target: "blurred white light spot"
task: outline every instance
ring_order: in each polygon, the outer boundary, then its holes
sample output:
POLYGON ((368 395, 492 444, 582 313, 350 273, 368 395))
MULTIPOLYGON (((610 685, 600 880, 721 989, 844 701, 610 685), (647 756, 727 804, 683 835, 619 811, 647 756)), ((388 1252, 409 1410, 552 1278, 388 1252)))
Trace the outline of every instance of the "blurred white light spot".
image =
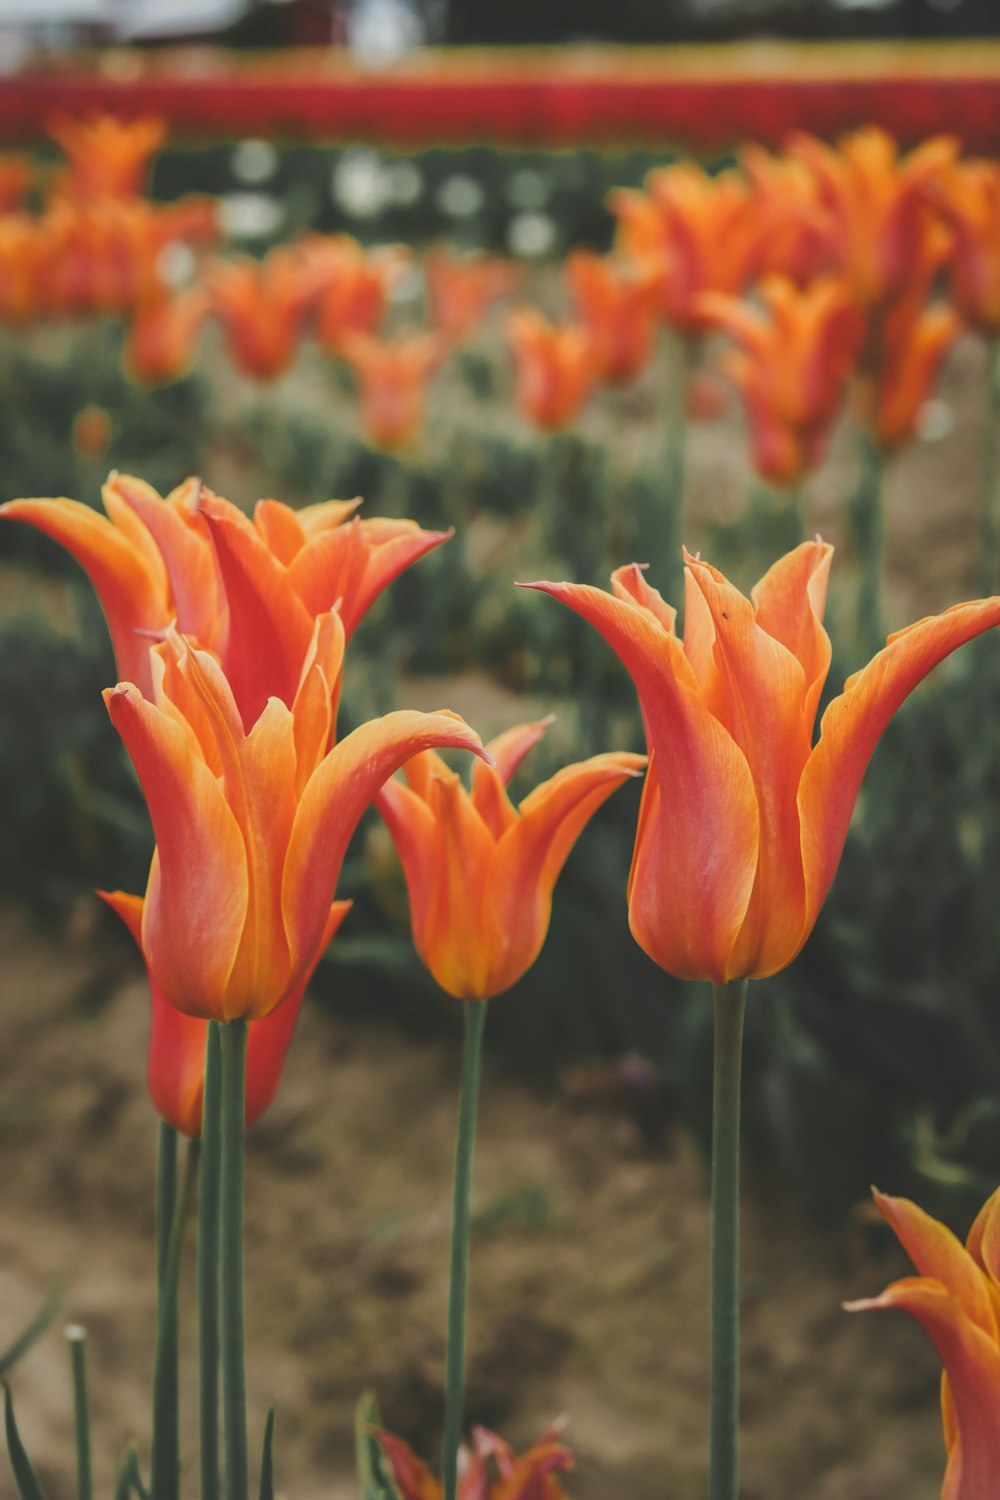
POLYGON ((918 433, 921 440, 928 442, 937 442, 948 436, 954 430, 954 414, 950 404, 938 398, 932 398, 923 403, 918 420, 918 433))
POLYGON ((481 209, 485 201, 485 194, 481 185, 473 178, 465 174, 456 173, 448 177, 439 185, 436 195, 436 201, 441 210, 451 217, 458 218, 471 216, 481 209))
POLYGON ((417 202, 424 190, 424 177, 420 169, 415 163, 408 161, 400 161, 387 167, 384 176, 386 194, 396 205, 409 206, 417 202))
POLYGON ((512 173, 506 185, 506 196, 511 206, 519 210, 528 211, 541 209, 548 201, 549 189, 545 178, 536 170, 529 168, 521 168, 512 173))
POLYGON ((195 277, 197 266, 196 256, 189 245, 180 240, 173 240, 165 243, 161 248, 156 258, 156 270, 159 278, 163 284, 175 290, 191 283, 195 277))
POLYGON ((237 144, 232 152, 231 165, 234 176, 241 182, 249 184, 260 184, 274 175, 278 162, 278 153, 269 142, 263 140, 249 139, 237 144))
POLYGON ((378 153, 367 149, 360 148, 346 151, 334 167, 331 177, 331 197, 344 211, 355 218, 371 218, 377 216, 385 206, 387 195, 387 176, 378 153))
POLYGON ((531 259, 540 258, 552 253, 556 245, 557 231, 555 221, 546 214, 534 212, 523 212, 511 219, 507 231, 507 245, 512 254, 520 258, 531 259))
POLYGON ((224 195, 219 201, 220 220, 224 234, 233 239, 250 239, 266 238, 276 234, 283 226, 285 215, 284 207, 277 199, 265 194, 247 192, 224 195))
POLYGON ((389 298, 392 303, 404 305, 416 302, 424 295, 424 276, 421 268, 410 264, 390 289, 389 298))

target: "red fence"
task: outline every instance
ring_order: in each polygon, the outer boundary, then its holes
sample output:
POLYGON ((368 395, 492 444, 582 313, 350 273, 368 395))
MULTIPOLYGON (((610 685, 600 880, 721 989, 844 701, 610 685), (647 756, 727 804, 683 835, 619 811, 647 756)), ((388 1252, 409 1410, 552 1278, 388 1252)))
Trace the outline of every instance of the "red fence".
POLYGON ((318 51, 255 55, 195 51, 147 54, 114 52, 64 58, 0 81, 0 144, 40 139, 53 113, 107 110, 126 116, 155 113, 166 118, 175 137, 214 139, 262 135, 330 142, 368 142, 403 148, 480 143, 523 147, 673 145, 716 152, 749 137, 777 145, 792 127, 829 136, 871 120, 882 124, 906 143, 943 131, 957 134, 969 151, 1000 152, 1000 43, 986 42, 947 44, 770 44, 689 48, 480 50, 420 53, 386 71, 365 71, 340 54, 318 51))

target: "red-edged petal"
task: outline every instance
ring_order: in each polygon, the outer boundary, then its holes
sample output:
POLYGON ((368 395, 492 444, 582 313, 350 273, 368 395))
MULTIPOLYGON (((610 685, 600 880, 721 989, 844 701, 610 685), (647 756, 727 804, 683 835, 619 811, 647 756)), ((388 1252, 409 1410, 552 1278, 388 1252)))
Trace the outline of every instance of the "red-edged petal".
POLYGON ((282 908, 294 971, 311 963, 319 940, 347 846, 361 816, 383 784, 411 757, 433 746, 469 749, 477 754, 485 754, 479 738, 460 717, 448 711, 426 714, 413 711, 398 711, 360 726, 332 749, 318 767, 304 789, 294 818, 282 883, 282 908))
POLYGON ((996 1341, 998 1337, 998 1324, 985 1276, 973 1257, 948 1228, 909 1200, 891 1197, 872 1189, 873 1198, 922 1277, 931 1278, 944 1285, 966 1316, 996 1341))
POLYGON ((226 604, 220 593, 217 564, 206 530, 195 514, 189 514, 163 500, 150 486, 129 476, 115 474, 105 487, 105 504, 116 498, 132 511, 155 542, 169 579, 178 631, 197 639, 199 644, 209 649, 217 649, 226 629, 226 604))
POLYGON ((506 792, 506 787, 523 759, 539 741, 553 721, 553 717, 549 716, 544 720, 513 727, 489 741, 486 747, 494 762, 493 767, 481 760, 474 762, 472 776, 472 801, 494 837, 499 838, 516 820, 517 814, 506 792))
POLYGON ((657 964, 680 977, 724 982, 736 976, 730 968, 731 954, 748 909, 758 862, 759 818, 755 789, 745 755, 702 701, 699 685, 682 646, 649 611, 588 586, 542 582, 530 585, 561 599, 598 629, 631 673, 640 698, 651 752, 629 885, 630 926, 638 942, 657 964))
POLYGON ((145 794, 157 843, 144 907, 142 943, 150 968, 170 1002, 188 1014, 222 1019, 225 992, 242 937, 249 897, 247 858, 242 834, 218 781, 197 751, 193 733, 142 698, 136 687, 125 682, 104 694, 110 716, 127 748, 145 794))
POLYGON ((1000 1347, 971 1321, 941 1283, 925 1278, 912 1278, 895 1283, 878 1297, 845 1304, 849 1312, 900 1306, 920 1321, 937 1348, 945 1367, 959 1437, 948 1465, 942 1500, 995 1500, 1000 1463, 1000 1347))
POLYGON ((811 729, 830 662, 831 651, 829 638, 822 624, 833 547, 818 541, 804 543, 774 563, 752 591, 756 625, 790 650, 802 667, 806 684, 805 714, 811 729))
POLYGON ((896 710, 930 670, 959 646, 1000 622, 1000 597, 957 605, 940 615, 927 618, 890 637, 886 646, 867 666, 848 679, 844 692, 827 707, 821 726, 821 736, 804 768, 799 794, 807 915, 803 941, 812 927, 836 873, 861 780, 875 746, 896 710))
POLYGON ((395 1483, 403 1500, 440 1500, 442 1488, 432 1475, 428 1467, 403 1440, 384 1430, 374 1429, 374 1433, 390 1465, 395 1483))

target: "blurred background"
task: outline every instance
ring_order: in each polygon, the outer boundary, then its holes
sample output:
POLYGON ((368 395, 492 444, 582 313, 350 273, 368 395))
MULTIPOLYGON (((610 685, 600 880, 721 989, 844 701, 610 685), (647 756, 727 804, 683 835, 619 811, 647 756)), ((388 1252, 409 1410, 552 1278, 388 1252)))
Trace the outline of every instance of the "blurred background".
MULTIPOLYGON (((583 622, 513 580, 564 577, 602 584, 620 563, 649 562, 649 580, 677 602, 681 540, 748 590, 779 553, 817 531, 837 546, 828 618, 834 653, 828 696, 871 654, 857 627, 864 441, 876 442, 883 508, 882 614, 889 630, 983 591, 982 515, 994 485, 999 315, 970 294, 961 247, 999 242, 1000 195, 962 217, 964 184, 1000 151, 1000 25, 990 0, 625 0, 617 5, 305 0, 0 0, 0 498, 65 495, 97 506, 109 470, 139 475, 164 494, 192 474, 244 508, 269 495, 295 505, 362 495, 364 517, 406 517, 456 535, 393 584, 351 641, 341 730, 393 707, 454 707, 487 736, 552 711, 557 720, 514 783, 515 800, 567 761, 643 742, 630 679, 583 622), (733 305, 758 319, 820 282, 836 285, 867 331, 828 347, 830 394, 793 457, 774 458, 733 305), (902 266, 920 264, 899 332, 897 286, 858 290, 882 214, 902 266), (848 222, 833 160, 851 162, 872 195, 848 222), (728 303, 679 305, 681 280, 728 303), (952 141, 932 173, 920 153, 940 135, 952 141)), ((752 987, 747 1034, 747 1499, 938 1494, 937 1367, 912 1328, 845 1318, 839 1300, 878 1289, 899 1265, 865 1205, 872 1180, 964 1227, 1000 1177, 997 897, 1000 885, 1000 678, 994 652, 977 648, 944 666, 901 712, 875 755, 836 883, 812 940, 789 971, 752 987)), ((700 1495, 711 1013, 706 994, 658 972, 628 935, 624 897, 638 795, 624 788, 589 826, 560 881, 548 944, 526 979, 491 1007, 474 1248, 470 1414, 526 1444, 565 1406, 580 1459, 574 1494, 700 1495)), ((77 1312, 93 1331, 97 1417, 109 1446, 146 1421, 133 1389, 142 1331, 154 1120, 143 1090, 145 1008, 140 962, 93 888, 143 890, 152 843, 143 800, 99 698, 116 673, 100 609, 74 561, 34 529, 0 527, 0 965, 0 1158, 12 1208, 0 1230, 0 1328, 68 1257, 77 1312)), ((446 1201, 460 1014, 420 968, 409 935, 405 888, 386 832, 371 814, 352 845, 339 892, 356 905, 320 967, 278 1102, 255 1132, 250 1182, 251 1358, 262 1409, 277 1382, 290 1494, 350 1493, 352 1399, 374 1383, 388 1424, 433 1454, 440 1417, 446 1201)), ((43 1348, 24 1365, 23 1428, 52 1454, 40 1467, 58 1486, 67 1416, 43 1348)), ((769 391, 800 356, 789 346, 761 378, 769 391)))

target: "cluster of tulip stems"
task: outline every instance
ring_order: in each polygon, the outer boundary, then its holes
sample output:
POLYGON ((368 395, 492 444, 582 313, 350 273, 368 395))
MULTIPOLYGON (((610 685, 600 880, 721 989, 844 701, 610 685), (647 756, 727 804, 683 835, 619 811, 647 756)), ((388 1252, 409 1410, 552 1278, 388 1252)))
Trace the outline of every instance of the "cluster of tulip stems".
MULTIPOLYGON (((950 652, 1000 623, 1000 597, 961 604, 878 641, 877 470, 883 453, 914 420, 955 309, 924 305, 949 255, 955 299, 980 293, 980 327, 1000 333, 1000 257, 981 226, 1000 223, 998 177, 937 140, 901 160, 886 136, 868 130, 832 149, 801 138, 782 159, 746 151, 740 172, 712 179, 690 166, 667 168, 615 204, 628 269, 610 271, 691 341, 711 326, 729 327, 743 347, 729 364, 748 401, 761 468, 786 484, 798 480, 828 433, 843 382, 856 371, 871 462, 859 506, 859 640, 875 653, 815 723, 832 652, 822 621, 832 548, 804 540, 771 565, 748 598, 702 558, 684 554, 683 595, 668 602, 636 563, 615 570, 610 593, 589 583, 535 582, 598 631, 632 677, 641 706, 647 753, 609 752, 566 767, 513 806, 506 786, 548 721, 514 726, 487 744, 454 712, 395 711, 336 738, 343 656, 369 605, 399 574, 449 537, 409 521, 359 517, 356 502, 333 500, 299 509, 262 499, 251 517, 192 478, 163 498, 140 479, 112 474, 103 492, 105 515, 74 499, 19 499, 0 508, 0 516, 34 526, 65 547, 85 569, 105 610, 120 680, 104 697, 146 797, 157 845, 144 894, 101 893, 133 933, 148 968, 151 1004, 148 1086, 161 1122, 157 1190, 157 1328, 148 1473, 133 1450, 123 1464, 118 1494, 179 1500, 182 1478, 178 1388, 179 1278, 187 1220, 197 1211, 199 1356, 199 1492, 203 1500, 247 1500, 250 1481, 242 1272, 244 1133, 272 1101, 308 980, 350 905, 335 898, 339 870, 354 828, 373 803, 394 839, 408 887, 414 946, 439 986, 463 1004, 464 1030, 455 1161, 441 1490, 516 1500, 555 1499, 571 1455, 553 1430, 520 1458, 482 1429, 460 1470, 471 1190, 480 1060, 487 1005, 526 973, 545 941, 555 880, 592 814, 626 779, 645 776, 627 897, 629 927, 640 946, 666 973, 712 986, 715 1021, 712 1166, 710 1500, 737 1500, 739 1467, 739 1142, 742 1033, 748 983, 785 969, 807 941, 835 876, 863 774, 883 730, 913 688, 950 652), (470 782, 440 757, 444 748, 472 753, 470 782), (734 300, 763 267, 767 266, 756 306, 734 300), (837 252, 838 274, 813 274, 837 252)), ((979 1214, 965 1245, 907 1200, 876 1197, 920 1273, 857 1307, 903 1306, 923 1323, 942 1356, 947 1500, 993 1500, 1000 1466, 1000 1191, 979 1214)), ((379 1430, 383 1492, 417 1500, 439 1492, 426 1466, 395 1437, 379 1430)), ((84 1345, 73 1340, 80 1500, 91 1494, 84 1345)), ((42 1494, 6 1394, 10 1462, 22 1500, 42 1494)), ((273 1495, 272 1416, 265 1427, 259 1493, 273 1495)), ((595 370, 590 335, 578 337, 565 368, 595 370)), ((984 520, 984 576, 993 586, 996 540, 984 520)), ((532 314, 528 341, 546 343, 532 314)))

